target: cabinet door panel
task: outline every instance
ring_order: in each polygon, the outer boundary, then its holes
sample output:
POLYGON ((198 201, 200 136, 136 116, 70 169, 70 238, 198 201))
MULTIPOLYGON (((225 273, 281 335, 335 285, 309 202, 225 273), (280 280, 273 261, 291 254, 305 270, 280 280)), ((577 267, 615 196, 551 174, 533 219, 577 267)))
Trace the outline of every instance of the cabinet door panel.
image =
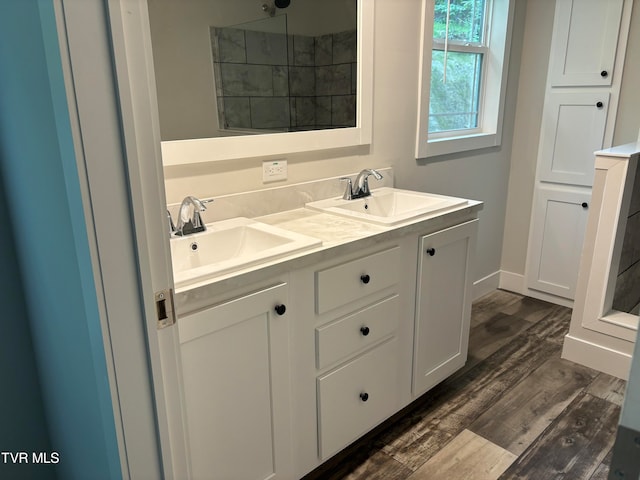
POLYGON ((467 355, 470 314, 470 278, 469 271, 471 254, 475 244, 475 234, 477 227, 477 220, 421 237, 417 288, 413 391, 415 396, 421 394, 447 377, 465 364, 467 355))
POLYGON ((602 148, 603 144, 609 100, 609 94, 604 92, 588 93, 555 93, 548 94, 543 125, 540 159, 540 180, 578 185, 591 186, 593 182, 595 157, 594 152, 602 148))
POLYGON ((554 28, 554 44, 558 46, 552 50, 551 66, 551 86, 607 86, 611 85, 622 12, 623 0, 557 0, 554 28))
POLYGON ((588 214, 588 205, 590 198, 590 192, 549 187, 540 187, 537 193, 527 273, 528 287, 570 299, 574 298, 580 259, 588 214))
POLYGON ((287 478, 290 462, 289 377, 288 332, 287 314, 280 316, 274 314, 274 304, 286 301, 286 286, 283 284, 212 307, 204 311, 179 319, 184 403, 191 479, 256 480, 287 478))

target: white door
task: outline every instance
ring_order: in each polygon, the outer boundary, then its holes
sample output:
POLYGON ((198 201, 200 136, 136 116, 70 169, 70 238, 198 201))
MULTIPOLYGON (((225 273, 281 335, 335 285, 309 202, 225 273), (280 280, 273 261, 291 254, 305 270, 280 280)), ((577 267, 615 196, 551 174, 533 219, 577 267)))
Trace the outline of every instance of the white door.
POLYGON ((557 0, 554 24, 554 47, 550 61, 551 86, 607 86, 611 85, 623 7, 623 0, 557 0))
POLYGON ((585 230, 591 193, 589 189, 552 186, 542 186, 536 192, 527 273, 528 288, 538 290, 572 300, 574 297, 585 230))
POLYGON ((577 93, 567 93, 551 92, 547 96, 541 135, 540 166, 540 180, 545 181, 588 186, 593 185, 595 151, 602 149, 603 145, 609 100, 609 92, 577 93))

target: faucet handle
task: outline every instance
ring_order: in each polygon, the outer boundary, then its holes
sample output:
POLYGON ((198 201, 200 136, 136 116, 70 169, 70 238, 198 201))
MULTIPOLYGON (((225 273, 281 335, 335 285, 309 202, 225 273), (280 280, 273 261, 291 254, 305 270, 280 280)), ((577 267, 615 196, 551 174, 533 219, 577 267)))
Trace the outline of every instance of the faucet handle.
POLYGON ((346 186, 345 191, 343 195, 343 199, 347 200, 351 200, 353 194, 352 181, 350 177, 342 177, 341 176, 340 181, 346 182, 346 186))

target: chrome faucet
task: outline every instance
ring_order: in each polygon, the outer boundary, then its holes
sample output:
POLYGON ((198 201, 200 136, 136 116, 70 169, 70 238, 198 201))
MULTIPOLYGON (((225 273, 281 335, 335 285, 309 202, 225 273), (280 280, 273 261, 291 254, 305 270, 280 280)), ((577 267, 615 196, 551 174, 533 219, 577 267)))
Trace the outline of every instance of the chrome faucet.
POLYGON ((340 178, 344 181, 348 181, 343 198, 347 200, 356 199, 370 196, 371 194, 368 182, 368 177, 372 175, 378 180, 382 180, 383 176, 379 172, 373 169, 363 169, 357 176, 353 184, 349 178, 340 178))
POLYGON ((205 200, 200 200, 193 196, 186 196, 183 200, 180 206, 177 221, 175 228, 175 235, 181 236, 201 232, 207 230, 202 220, 200 213, 206 210, 205 203, 213 202, 213 199, 205 200))

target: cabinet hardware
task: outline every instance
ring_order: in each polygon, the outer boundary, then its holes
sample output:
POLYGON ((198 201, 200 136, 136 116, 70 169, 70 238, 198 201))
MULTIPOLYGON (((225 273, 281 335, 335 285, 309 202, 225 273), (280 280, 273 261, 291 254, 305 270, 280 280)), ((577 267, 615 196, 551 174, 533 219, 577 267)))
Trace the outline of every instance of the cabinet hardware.
POLYGON ((274 309, 277 314, 281 316, 282 314, 283 316, 286 311, 286 306, 283 304, 279 304, 275 306, 274 309))
POLYGON ((581 206, 583 207, 581 208, 587 209, 588 207, 588 203, 586 202, 582 202, 581 206))
POLYGON ((367 274, 362 274, 360 278, 362 282, 362 283, 367 284, 370 282, 370 276, 367 274))
POLYGON ((430 256, 434 256, 436 251, 435 248, 431 247, 426 249, 426 253, 430 256))
POLYGON ((602 76, 600 77, 606 78, 608 75, 608 71, 604 70, 602 70, 600 74, 602 76))
POLYGON ((361 334, 364 336, 365 336, 369 335, 370 331, 370 328, 366 326, 362 326, 360 329, 361 334))
POLYGON ((604 104, 603 103, 602 101, 598 101, 596 104, 596 107, 600 109, 601 108, 602 108, 604 104))
POLYGON ((369 394, 365 392, 363 392, 359 394, 361 401, 366 402, 369 398, 369 394))

